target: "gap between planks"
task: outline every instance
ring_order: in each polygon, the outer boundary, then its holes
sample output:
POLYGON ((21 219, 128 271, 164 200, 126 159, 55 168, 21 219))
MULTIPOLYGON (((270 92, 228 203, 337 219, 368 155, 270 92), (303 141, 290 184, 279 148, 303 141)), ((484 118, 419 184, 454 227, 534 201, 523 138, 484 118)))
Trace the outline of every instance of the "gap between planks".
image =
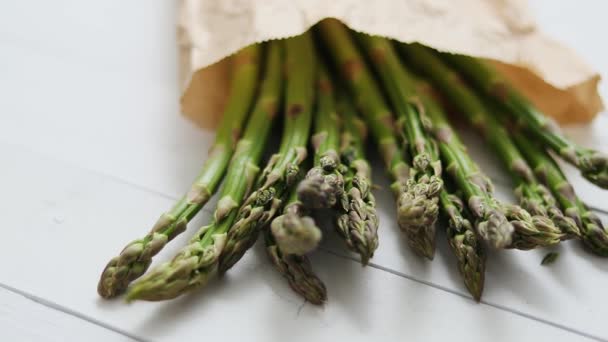
POLYGON ((36 304, 41 305, 49 309, 60 312, 75 318, 85 321, 94 325, 113 332, 138 342, 151 342, 151 341, 132 334, 124 330, 105 323, 97 319, 84 314, 52 301, 43 298, 0 282, 0 289, 19 295, 36 304))
MULTIPOLYGON (((481 305, 486 305, 495 309, 519 316, 546 325, 575 334, 582 337, 601 342, 608 342, 608 340, 570 327, 559 323, 548 320, 499 304, 483 300, 478 303, 481 305)), ((438 290, 472 301, 475 300, 469 294, 444 286, 432 282, 417 278, 411 275, 383 266, 370 262, 369 261, 368 266, 414 282, 431 287, 438 290)), ((337 257, 353 261, 360 264, 360 260, 355 257, 338 253, 319 246, 320 251, 337 257)))

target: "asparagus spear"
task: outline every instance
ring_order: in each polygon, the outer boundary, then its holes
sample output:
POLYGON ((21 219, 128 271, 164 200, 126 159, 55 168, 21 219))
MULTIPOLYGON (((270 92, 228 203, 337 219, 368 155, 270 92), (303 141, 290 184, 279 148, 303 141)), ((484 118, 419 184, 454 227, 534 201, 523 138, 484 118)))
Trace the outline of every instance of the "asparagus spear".
POLYGON ((392 176, 397 180, 405 182, 409 173, 409 166, 405 163, 404 154, 399 145, 393 131, 394 123, 392 114, 371 74, 367 69, 364 61, 353 42, 346 27, 336 19, 327 19, 317 24, 317 33, 324 43, 330 56, 342 77, 348 90, 356 102, 356 106, 362 114, 371 131, 372 136, 378 145, 384 162, 392 176))
POLYGON ((312 117, 312 106, 314 95, 314 81, 316 73, 316 64, 314 46, 309 32, 286 40, 286 69, 287 73, 284 130, 279 152, 272 157, 263 171, 252 194, 248 198, 239 210, 238 218, 228 233, 226 245, 220 257, 219 266, 220 273, 224 273, 235 264, 256 241, 259 231, 268 224, 281 209, 291 189, 295 185, 300 176, 300 164, 305 160, 307 153, 306 146, 308 142, 312 117))
MULTIPOLYGON (((514 172, 524 170, 523 159, 511 142, 507 133, 488 112, 484 105, 466 85, 459 81, 458 75, 450 69, 429 49, 419 44, 401 45, 404 54, 411 63, 415 65, 428 75, 458 109, 465 114, 471 124, 480 130, 484 136, 499 154, 509 167, 515 167, 514 172)), ((539 215, 531 215, 519 206, 498 204, 498 208, 511 223, 515 230, 515 235, 511 245, 503 246, 524 249, 529 249, 539 245, 544 246, 558 243, 564 236, 559 228, 547 217, 539 215)))
POLYGON ((321 237, 321 232, 312 218, 306 216, 307 210, 298 199, 295 189, 290 196, 289 203, 284 207, 282 215, 275 218, 271 224, 271 229, 265 231, 265 241, 267 252, 276 269, 285 277, 294 291, 302 296, 311 303, 319 305, 324 303, 327 298, 326 289, 323 283, 314 273, 308 259, 305 255, 317 247, 321 237))
POLYGON ((320 62, 317 84, 317 106, 314 117, 315 127, 312 142, 315 152, 315 158, 314 167, 310 169, 305 178, 299 185, 297 192, 299 198, 306 207, 317 209, 334 207, 344 192, 344 180, 338 152, 340 133, 339 119, 335 109, 334 89, 327 72, 320 62))
POLYGON ((495 109, 483 102, 465 85, 456 83, 457 75, 451 70, 444 66, 430 50, 418 45, 411 49, 410 55, 419 60, 424 58, 428 68, 432 66, 435 73, 454 74, 450 77, 448 76, 441 78, 442 88, 451 94, 459 93, 450 97, 474 126, 494 150, 509 171, 518 187, 516 193, 520 198, 520 203, 527 209, 532 210, 532 215, 516 206, 510 205, 505 205, 505 212, 515 229, 514 238, 511 247, 522 249, 530 249, 540 246, 548 246, 557 244, 568 236, 555 224, 559 224, 570 233, 576 230, 574 225, 566 219, 556 206, 543 206, 551 201, 547 197, 548 192, 535 180, 532 172, 518 149, 514 145, 506 130, 490 112, 495 109), (426 59, 429 54, 431 59, 426 59), (555 219, 555 223, 550 219, 555 219))
POLYGON ((578 168, 584 177, 601 188, 608 189, 608 156, 595 150, 582 147, 570 141, 557 130, 553 121, 542 114, 537 108, 518 92, 496 71, 490 65, 472 57, 448 54, 444 54, 445 59, 453 64, 486 94, 493 98, 508 110, 510 114, 526 127, 529 134, 552 150, 565 160, 578 168))
MULTIPOLYGON (((368 177, 369 171, 358 172, 360 177, 353 179, 355 172, 352 168, 352 164, 347 165, 341 164, 341 147, 340 116, 337 110, 335 89, 323 64, 321 64, 318 86, 317 108, 315 116, 315 134, 312 139, 315 150, 315 166, 308 173, 306 179, 301 182, 298 188, 298 197, 308 208, 332 208, 338 213, 337 224, 338 231, 345 241, 348 248, 354 252, 359 253, 363 264, 367 264, 377 246, 377 232, 378 221, 375 212, 375 203, 369 191, 368 177), (345 193, 345 175, 349 177, 345 193), (366 203, 362 201, 372 199, 366 203)), ((350 121, 344 124, 351 125, 350 121)))
POLYGON ((608 256, 608 231, 603 225, 599 217, 589 210, 577 196, 572 186, 568 181, 557 164, 548 153, 536 145, 520 132, 514 131, 513 137, 518 146, 534 170, 539 179, 552 191, 566 216, 572 218, 576 223, 581 233, 581 238, 586 246, 594 253, 601 256, 608 256))
POLYGON ((532 169, 507 131, 508 122, 502 110, 491 103, 486 101, 487 111, 484 111, 478 127, 484 137, 492 146, 508 170, 516 186, 514 191, 519 200, 519 204, 534 217, 549 217, 558 231, 552 228, 546 231, 538 232, 530 231, 531 235, 519 236, 514 243, 519 249, 529 249, 538 246, 546 246, 557 243, 562 240, 580 236, 580 231, 574 221, 563 214, 550 190, 540 183, 534 175, 532 169), (497 118, 502 118, 502 125, 497 118), (494 115, 489 115, 490 110, 494 115))
POLYGON ((477 165, 468 154, 465 147, 448 122, 442 109, 428 98, 425 107, 427 116, 431 124, 434 135, 447 173, 451 176, 457 188, 461 191, 471 213, 477 231, 481 238, 495 248, 502 248, 507 247, 511 244, 514 231, 514 226, 506 219, 504 207, 492 195, 493 187, 490 181, 479 169, 477 165))
MULTIPOLYGON (((439 195, 440 205, 448 219, 447 234, 449 243, 457 258, 460 273, 463 277, 465 285, 475 299, 479 301, 483 290, 484 280, 486 255, 483 246, 479 242, 469 218, 470 214, 466 210, 461 199, 455 195, 449 195, 443 187, 439 195)), ((410 94, 411 99, 424 109, 421 118, 427 131, 434 133, 433 122, 439 125, 439 132, 444 128, 451 129, 444 117, 441 107, 434 101, 432 93, 433 89, 426 83, 410 73, 407 68, 402 67, 402 76, 400 80, 401 86, 406 88, 410 94)), ((491 191, 491 182, 480 173, 474 177, 486 190, 491 191)), ((465 148, 455 135, 452 142, 461 148, 465 148)))
POLYGON ((115 297, 125 291, 129 283, 143 275, 151 263, 153 257, 171 240, 185 230, 188 222, 199 212, 216 190, 224 175, 244 122, 252 105, 257 86, 260 62, 261 45, 253 45, 243 49, 233 57, 234 71, 229 99, 216 135, 215 141, 210 150, 209 156, 189 192, 185 195, 167 212, 161 216, 147 235, 126 245, 119 255, 110 260, 101 275, 98 285, 98 294, 105 298, 115 297))
POLYGON ((402 194, 399 198, 399 225, 404 231, 410 246, 417 254, 432 259, 434 254, 435 246, 435 224, 438 214, 438 197, 443 185, 441 177, 441 162, 432 141, 428 137, 423 126, 422 119, 424 108, 418 96, 407 80, 408 76, 389 40, 385 38, 371 36, 364 34, 357 34, 363 50, 378 73, 404 131, 412 159, 409 179, 403 186, 402 194))
POLYGON ((239 206, 252 187, 259 169, 259 164, 271 127, 272 121, 276 115, 281 95, 281 46, 279 42, 271 42, 268 47, 265 74, 257 100, 243 136, 237 143, 235 153, 230 163, 223 188, 211 223, 201 228, 185 247, 169 262, 163 264, 146 275, 128 291, 127 300, 139 299, 152 301, 172 299, 190 290, 204 285, 212 272, 216 269, 219 256, 225 245, 227 233, 236 217, 239 206))
POLYGON ((277 244, 270 230, 265 230, 265 240, 267 252, 276 269, 286 278, 290 286, 294 291, 302 296, 308 301, 314 304, 319 305, 323 304, 327 299, 327 293, 326 288, 322 281, 313 273, 310 262, 306 256, 294 254, 284 254, 277 244))
POLYGON ((337 222, 338 232, 342 235, 350 249, 360 254, 362 264, 366 266, 378 246, 378 228, 379 222, 376 210, 376 202, 371 190, 371 168, 364 155, 364 145, 367 135, 367 131, 364 123, 358 116, 355 109, 347 98, 345 94, 339 94, 337 102, 337 109, 343 120, 343 125, 340 140, 340 152, 341 160, 346 169, 345 176, 345 189, 341 202, 341 213, 338 217, 337 222))
POLYGON ((445 189, 440 192, 440 200, 441 208, 448 220, 448 224, 446 228, 448 241, 457 259, 459 270, 463 278, 465 285, 476 301, 480 300, 483 291, 485 275, 485 267, 486 255, 482 245, 478 240, 461 198, 455 195, 449 194, 445 189))
MULTIPOLYGON (((395 196, 398 205, 400 203, 399 199, 407 190, 405 186, 410 176, 410 167, 406 162, 407 152, 401 148, 393 131, 394 123, 392 114, 376 82, 371 73, 367 68, 363 59, 352 39, 348 30, 345 26, 335 19, 327 19, 317 24, 317 32, 327 49, 329 55, 336 66, 352 98, 356 99, 356 105, 370 128, 371 134, 379 148, 385 164, 394 181, 395 196)), ((406 221, 400 217, 406 210, 398 209, 398 222, 402 223, 406 221)))
POLYGON ((282 254, 294 254, 300 256, 310 252, 317 247, 322 235, 320 229, 316 226, 315 222, 308 214, 306 209, 298 199, 297 192, 293 190, 289 199, 289 203, 284 207, 283 214, 275 218, 271 223, 272 239, 273 245, 277 245, 282 254))

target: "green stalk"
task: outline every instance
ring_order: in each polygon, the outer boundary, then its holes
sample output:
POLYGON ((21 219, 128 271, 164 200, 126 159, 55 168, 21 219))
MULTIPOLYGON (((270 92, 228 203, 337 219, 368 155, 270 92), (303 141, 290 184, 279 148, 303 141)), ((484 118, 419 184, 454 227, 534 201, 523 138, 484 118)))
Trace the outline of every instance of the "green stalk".
POLYGON ((547 152, 540 148, 520 132, 514 131, 513 137, 518 146, 532 167, 537 176, 553 193, 566 216, 574 220, 581 232, 581 238, 586 246, 594 253, 601 256, 608 256, 608 230, 604 228, 602 223, 598 216, 588 209, 576 194, 572 186, 568 181, 555 161, 547 152))
POLYGON ((578 168, 584 177, 601 188, 608 189, 608 156, 595 150, 582 147, 570 141, 555 128, 555 123, 538 110, 535 106, 514 88, 496 71, 490 65, 472 57, 458 55, 444 54, 444 58, 457 67, 469 79, 486 94, 492 97, 506 109, 516 119, 525 127, 530 135, 535 139, 547 146, 565 160, 578 168))
POLYGON ((440 192, 440 200, 441 208, 448 221, 446 229, 448 241, 457 259, 459 271, 464 281, 465 285, 475 300, 480 301, 484 286, 486 254, 481 243, 478 240, 472 225, 462 201, 458 196, 450 194, 445 189, 440 192))
POLYGON ((101 274, 98 286, 98 294, 105 298, 114 297, 124 292, 130 283, 144 274, 150 265, 153 257, 170 241, 185 230, 188 222, 197 214, 215 192, 224 175, 226 169, 233 154, 236 142, 252 105, 254 96, 257 88, 260 65, 260 57, 262 49, 261 45, 252 45, 241 50, 232 59, 234 69, 229 98, 228 102, 207 159, 188 193, 181 198, 170 210, 161 216, 147 235, 126 245, 119 255, 110 260, 101 274))
POLYGON ((409 168, 405 162, 404 153, 401 149, 394 134, 394 122, 392 113, 371 73, 367 68, 364 60, 354 43, 347 28, 336 19, 326 19, 316 25, 317 32, 321 41, 325 44, 326 49, 340 74, 350 94, 369 127, 372 135, 379 148, 385 164, 394 179, 405 182, 408 178, 409 168))
MULTIPOLYGON (((363 57, 357 48, 347 28, 336 19, 330 19, 320 22, 317 26, 317 33, 325 45, 326 49, 349 93, 351 99, 355 99, 356 106, 370 129, 371 134, 376 144, 379 148, 386 167, 394 181, 393 188, 397 205, 401 204, 400 199, 407 190, 406 185, 410 176, 410 168, 406 161, 409 157, 407 151, 401 147, 396 137, 394 130, 395 125, 392 113, 381 92, 379 86, 366 65, 363 57)), ((345 218, 340 218, 339 227, 343 232, 349 224, 345 218)), ((375 244, 374 239, 368 239, 368 252, 375 244)), ((369 197, 367 207, 373 206, 373 200, 369 197)), ((369 222, 375 224, 375 212, 371 217, 369 222)), ((367 229, 371 233, 375 230, 371 227, 367 229)), ((370 215, 372 211, 368 211, 365 215, 370 215)), ((365 265, 365 258, 361 259, 365 265)), ((364 215, 361 211, 358 215, 364 215)), ((356 218, 353 214, 352 219, 356 218)))
POLYGON ((362 264, 366 265, 372 257, 378 246, 378 232, 379 220, 376 211, 376 202, 371 190, 371 168, 364 154, 364 144, 367 137, 367 131, 364 123, 358 116, 356 111, 345 94, 339 94, 337 102, 337 110, 343 121, 342 131, 340 137, 340 156, 344 167, 345 189, 341 202, 341 212, 337 219, 337 226, 339 234, 344 238, 349 249, 360 254, 362 264))
POLYGON ((251 189, 259 170, 259 163, 275 116, 281 99, 281 47, 279 42, 271 42, 268 46, 265 74, 257 100, 243 136, 238 142, 228 170, 212 222, 201 229, 190 241, 171 261, 163 264, 146 275, 129 290, 126 299, 130 301, 135 299, 154 301, 171 299, 191 290, 204 285, 213 271, 217 268, 218 259, 225 245, 228 231, 236 217, 238 208, 251 189))
POLYGON ((305 179, 299 184, 297 192, 299 198, 306 207, 316 209, 323 209, 334 207, 344 192, 344 178, 341 172, 340 158, 338 154, 340 131, 339 119, 335 109, 335 96, 332 83, 323 63, 319 63, 319 73, 317 83, 317 95, 316 108, 314 116, 315 124, 314 134, 312 138, 312 144, 315 150, 314 165, 308 172, 305 179))
MULTIPOLYGON (((402 51, 409 61, 433 80, 437 87, 441 89, 443 93, 468 119, 472 126, 476 127, 505 163, 512 173, 527 174, 532 181, 531 171, 527 168, 523 158, 517 149, 512 143, 507 132, 488 111, 484 104, 468 87, 459 80, 459 75, 447 67, 432 50, 418 44, 402 45, 402 51)), ((561 231, 548 217, 540 215, 531 215, 519 206, 498 204, 497 209, 501 211, 516 230, 510 247, 528 249, 538 246, 544 246, 556 244, 565 236, 561 231)))
POLYGON ((299 36, 285 40, 286 50, 286 83, 285 114, 283 136, 279 152, 272 157, 263 171, 252 194, 248 198, 239 210, 238 219, 229 231, 227 241, 219 262, 219 273, 224 273, 234 265, 256 241, 260 230, 268 224, 282 208, 285 201, 291 189, 300 178, 300 165, 305 159, 307 155, 306 148, 308 141, 312 119, 312 106, 315 94, 314 83, 316 75, 316 62, 314 46, 311 35, 307 32, 299 36))
POLYGON ((506 129, 508 123, 502 110, 486 101, 486 109, 483 113, 483 120, 479 126, 479 130, 498 155, 509 172, 515 185, 515 193, 519 200, 519 204, 532 215, 533 219, 543 221, 535 217, 546 217, 550 219, 553 225, 533 225, 531 230, 518 231, 512 245, 517 249, 530 249, 540 246, 547 246, 556 244, 565 239, 580 236, 580 232, 574 221, 564 215, 550 191, 536 179, 532 169, 506 129), (543 226, 549 229, 540 231, 537 228, 543 226), (502 126, 498 118, 503 118, 502 126), (493 115, 489 114, 492 110, 493 115))
POLYGON ((438 197, 443 185, 441 177, 441 163, 434 144, 428 137, 422 122, 424 113, 424 106, 414 88, 409 86, 408 75, 400 61, 389 39, 361 34, 356 34, 365 53, 378 74, 404 131, 412 159, 409 180, 402 187, 398 209, 399 226, 404 232, 411 248, 418 254, 432 260, 435 249, 435 225, 438 215, 438 197))
MULTIPOLYGON (((455 82, 456 76, 445 77, 442 89, 447 93, 453 93, 458 90, 458 94, 450 97, 453 102, 457 102, 458 107, 468 120, 474 126, 500 158, 518 186, 517 194, 523 199, 521 203, 534 211, 533 217, 519 211, 518 207, 509 206, 505 212, 515 228, 515 233, 510 247, 521 249, 530 249, 540 246, 550 246, 559 243, 566 235, 548 218, 547 209, 542 207, 543 199, 540 192, 534 190, 542 191, 535 179, 531 170, 523 157, 511 140, 506 130, 489 112, 490 108, 485 106, 466 86, 455 82)), ((438 67, 439 63, 433 63, 434 72, 444 74, 453 73, 450 69, 438 67)), ((426 54, 419 53, 418 59, 427 58, 426 54)), ((558 222, 564 222, 562 214, 558 222)), ((430 59, 431 63, 438 60, 430 59)))
POLYGON ((504 248, 511 245, 514 229, 513 225, 506 218, 503 206, 492 196, 493 188, 491 182, 480 170, 477 165, 468 154, 464 145, 448 122, 442 109, 427 97, 426 106, 426 116, 430 122, 443 163, 447 166, 443 169, 451 176, 457 189, 462 193, 467 202, 468 207, 475 222, 475 228, 482 239, 495 248, 504 248))

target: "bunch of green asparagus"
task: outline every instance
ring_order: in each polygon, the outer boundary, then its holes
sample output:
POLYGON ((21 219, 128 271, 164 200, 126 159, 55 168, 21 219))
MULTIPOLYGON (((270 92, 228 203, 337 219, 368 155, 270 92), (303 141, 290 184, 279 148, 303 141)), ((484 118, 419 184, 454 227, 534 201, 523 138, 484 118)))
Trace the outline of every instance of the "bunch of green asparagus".
POLYGON ((581 240, 592 253, 608 257, 608 233, 597 216, 581 201, 559 167, 556 156, 578 168, 586 179, 602 188, 608 188, 608 156, 573 143, 555 129, 555 125, 487 63, 471 57, 444 54, 418 44, 403 44, 351 31, 337 20, 324 20, 301 36, 249 46, 232 56, 232 77, 229 97, 209 155, 190 190, 168 211, 161 216, 147 235, 128 244, 103 270, 97 292, 106 299, 126 293, 127 300, 168 300, 202 287, 215 275, 222 275, 234 266, 262 235, 270 261, 293 290, 313 304, 323 304, 327 299, 327 289, 313 269, 307 255, 314 252, 332 224, 348 250, 359 255, 362 265, 367 265, 377 249, 379 220, 372 188, 371 167, 366 155, 370 148, 377 148, 392 182, 391 189, 395 199, 396 221, 413 253, 432 260, 435 254, 436 226, 444 227, 456 264, 473 299, 480 300, 483 290, 487 248, 526 250, 555 245, 569 239, 581 240), (474 161, 448 119, 446 108, 455 109, 494 151, 511 177, 518 203, 505 203, 494 196, 492 182, 474 161), (218 200, 209 224, 199 229, 171 260, 149 270, 153 257, 180 233, 219 189, 218 200), (268 142, 274 125, 283 124, 280 144, 275 152, 268 142), (273 153, 262 166, 265 152, 273 153))

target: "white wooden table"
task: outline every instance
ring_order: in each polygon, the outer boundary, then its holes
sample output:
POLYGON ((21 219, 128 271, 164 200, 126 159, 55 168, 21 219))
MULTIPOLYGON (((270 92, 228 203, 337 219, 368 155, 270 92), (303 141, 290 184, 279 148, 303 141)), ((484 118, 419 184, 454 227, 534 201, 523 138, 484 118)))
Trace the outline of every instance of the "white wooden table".
MULTIPOLYGON (((608 260, 590 256, 575 242, 553 248, 561 253, 559 260, 548 268, 538 265, 547 250, 527 252, 508 251, 490 255, 483 303, 473 303, 462 284, 443 235, 439 237, 439 249, 433 264, 412 256, 396 229, 392 199, 386 190, 377 192, 381 214, 381 246, 369 267, 363 269, 331 234, 312 262, 329 289, 329 301, 323 309, 307 304, 293 293, 268 262, 260 246, 244 258, 225 279, 214 281, 204 290, 168 303, 137 303, 129 306, 120 301, 100 301, 95 290, 100 269, 126 242, 146 231, 161 212, 169 207, 195 176, 212 138, 178 115, 177 53, 174 42, 175 3, 164 0, 118 1, 25 0, 0 2, 0 246, 0 341, 148 341, 243 340, 278 341, 347 340, 468 341, 608 340, 608 260)), ((607 6, 604 1, 531 1, 545 29, 580 52, 596 68, 608 76, 608 47, 594 43, 604 41, 607 6)), ((569 127, 564 131, 577 142, 608 151, 608 117, 603 113, 590 127, 569 127)), ((594 188, 567 169, 580 194, 608 222, 606 193, 594 188)), ((498 185, 498 193, 508 198, 508 183, 497 162, 475 147, 472 151, 498 185)), ((186 233, 157 259, 165 261, 186 238, 186 233)), ((193 229, 208 220, 208 211, 190 225, 193 229)), ((376 181, 386 185, 379 170, 376 181)), ((606 99, 608 90, 604 84, 601 91, 606 99)))

